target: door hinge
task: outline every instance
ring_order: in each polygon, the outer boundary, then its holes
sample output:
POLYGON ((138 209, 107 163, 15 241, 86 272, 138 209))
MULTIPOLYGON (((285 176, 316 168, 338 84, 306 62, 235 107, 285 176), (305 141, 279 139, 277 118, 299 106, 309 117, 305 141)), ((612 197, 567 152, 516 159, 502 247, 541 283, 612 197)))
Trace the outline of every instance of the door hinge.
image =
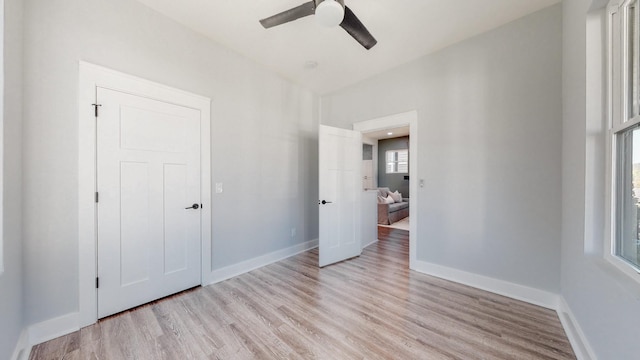
POLYGON ((96 277, 96 288, 99 288, 99 277, 96 277))
POLYGON ((103 105, 95 103, 91 105, 94 106, 94 113, 95 117, 99 117, 98 116, 99 113, 98 108, 102 106, 103 105))
POLYGON ((97 192, 95 192, 95 202, 98 203, 99 201, 99 193, 97 192))

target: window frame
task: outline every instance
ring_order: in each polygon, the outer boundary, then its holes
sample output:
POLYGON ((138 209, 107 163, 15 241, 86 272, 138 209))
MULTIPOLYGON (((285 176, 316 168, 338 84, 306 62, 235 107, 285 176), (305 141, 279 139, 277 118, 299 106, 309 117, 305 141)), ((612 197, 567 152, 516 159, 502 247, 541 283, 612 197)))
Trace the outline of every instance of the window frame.
MULTIPOLYGON (((640 113, 634 114, 630 110, 633 105, 631 98, 633 91, 629 85, 635 85, 630 81, 629 66, 629 7, 634 0, 612 0, 607 7, 607 109, 607 136, 606 140, 607 152, 607 165, 606 185, 608 190, 606 196, 607 214, 603 255, 606 261, 625 274, 640 284, 640 265, 636 266, 617 254, 617 233, 619 225, 618 188, 619 181, 618 174, 618 135, 640 126, 640 113)), ((640 0, 635 3, 636 24, 640 22, 640 0)), ((640 56, 636 56, 634 60, 640 73, 640 56)), ((640 87, 640 76, 636 73, 635 86, 640 87)), ((636 38, 636 51, 640 51, 640 41, 636 38)), ((640 96, 638 100, 640 106, 640 96)), ((640 34, 639 30, 636 35, 640 34)))
MULTIPOLYGON (((409 150, 407 149, 395 149, 391 150, 386 150, 385 153, 385 174, 408 174, 409 172, 409 150), (406 163, 407 167, 407 171, 405 172, 395 171, 389 172, 389 164, 394 163, 392 164, 396 164, 405 163, 405 161, 389 161, 388 158, 388 154, 392 152, 397 153, 403 152, 406 153, 407 160, 406 163)), ((395 167, 399 169, 399 165, 395 167)), ((399 155, 398 158, 399 160, 399 155)))

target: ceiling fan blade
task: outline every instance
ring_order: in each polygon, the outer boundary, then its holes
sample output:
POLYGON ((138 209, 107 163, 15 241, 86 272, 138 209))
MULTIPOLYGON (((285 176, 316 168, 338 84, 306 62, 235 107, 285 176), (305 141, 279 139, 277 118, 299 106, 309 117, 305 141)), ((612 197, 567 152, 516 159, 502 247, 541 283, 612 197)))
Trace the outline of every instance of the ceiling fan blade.
POLYGON ((377 44, 377 40, 372 36, 366 28, 349 8, 350 7, 345 6, 345 13, 344 18, 340 26, 346 31, 357 41, 364 47, 368 50, 377 44))
POLYGON ((264 19, 260 20, 260 22, 264 28, 269 28, 289 22, 293 21, 306 16, 313 15, 315 11, 315 4, 313 0, 306 3, 272 16, 264 19))

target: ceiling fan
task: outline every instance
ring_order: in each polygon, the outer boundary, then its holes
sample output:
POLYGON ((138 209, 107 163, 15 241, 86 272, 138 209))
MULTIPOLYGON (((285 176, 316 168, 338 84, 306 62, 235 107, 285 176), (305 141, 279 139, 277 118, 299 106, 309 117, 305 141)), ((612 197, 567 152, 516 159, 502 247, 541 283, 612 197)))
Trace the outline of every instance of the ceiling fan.
POLYGON ((357 41, 368 50, 376 45, 377 41, 349 8, 344 5, 344 0, 312 0, 301 5, 272 16, 261 20, 260 21, 264 28, 269 28, 289 22, 311 15, 315 15, 316 20, 322 25, 330 27, 339 25, 357 41))

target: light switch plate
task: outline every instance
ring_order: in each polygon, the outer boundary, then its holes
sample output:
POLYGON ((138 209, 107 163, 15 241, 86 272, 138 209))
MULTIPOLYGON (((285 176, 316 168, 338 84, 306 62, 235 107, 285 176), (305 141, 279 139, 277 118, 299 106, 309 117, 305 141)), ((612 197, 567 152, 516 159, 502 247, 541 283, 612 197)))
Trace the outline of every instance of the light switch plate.
POLYGON ((218 193, 223 193, 223 183, 215 183, 215 192, 218 193))

